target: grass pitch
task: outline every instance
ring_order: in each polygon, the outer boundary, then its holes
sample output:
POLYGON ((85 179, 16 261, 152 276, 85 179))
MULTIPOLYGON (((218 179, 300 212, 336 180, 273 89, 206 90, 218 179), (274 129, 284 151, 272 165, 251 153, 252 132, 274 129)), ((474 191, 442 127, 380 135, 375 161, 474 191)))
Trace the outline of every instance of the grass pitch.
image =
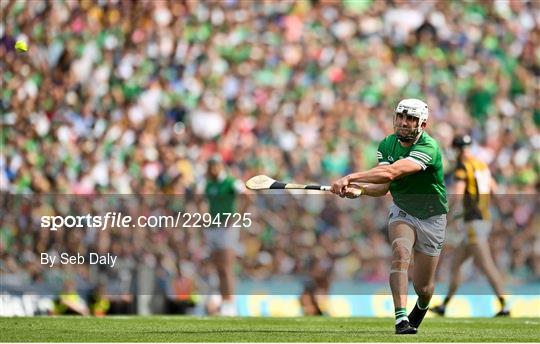
POLYGON ((484 318, 464 319, 430 318, 425 320, 417 335, 398 336, 394 334, 394 320, 389 318, 329 318, 325 317, 313 318, 221 318, 211 317, 203 318, 175 316, 86 318, 78 317, 0 318, 0 341, 5 342, 201 342, 535 342, 539 341, 540 318, 506 318, 488 319, 484 318))

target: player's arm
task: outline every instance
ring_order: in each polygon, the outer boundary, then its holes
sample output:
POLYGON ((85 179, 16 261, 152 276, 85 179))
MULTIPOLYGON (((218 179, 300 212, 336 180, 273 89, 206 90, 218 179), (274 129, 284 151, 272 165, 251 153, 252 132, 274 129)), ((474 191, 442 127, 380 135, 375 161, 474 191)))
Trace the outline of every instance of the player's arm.
POLYGON ((193 202, 202 214, 202 212, 208 212, 207 196, 205 192, 206 187, 207 183, 206 179, 205 179, 196 183, 194 189, 193 202))
POLYGON ((352 183, 347 186, 343 196, 349 198, 355 198, 359 197, 358 189, 360 190, 362 195, 374 197, 378 197, 385 196, 388 192, 390 187, 390 183, 380 184, 358 184, 352 183))
POLYGON ((490 192, 492 195, 496 194, 498 189, 498 185, 496 181, 493 177, 491 177, 490 182, 490 192))
POLYGON ((452 189, 450 190, 451 192, 448 198, 450 211, 452 214, 451 219, 455 219, 461 217, 463 210, 462 203, 466 188, 466 183, 467 174, 465 169, 460 162, 458 166, 454 173, 454 181, 452 189))
POLYGON ((454 184, 452 193, 457 196, 461 196, 465 193, 466 183, 465 181, 461 180, 457 180, 454 184))
POLYGON ((415 162, 408 159, 402 159, 392 164, 379 165, 367 171, 353 173, 348 176, 349 183, 357 182, 361 182, 377 184, 385 184, 414 173, 422 171, 422 166, 415 162))
POLYGON ((233 185, 233 190, 235 194, 242 194, 246 193, 246 189, 243 182, 241 180, 235 179, 233 185))
POLYGON ((379 165, 367 171, 352 173, 336 181, 332 186, 332 193, 341 194, 345 186, 353 183, 387 184, 393 181, 414 173, 420 172, 423 168, 420 164, 410 159, 402 159, 392 164, 387 164, 379 165))
MULTIPOLYGON (((466 182, 463 180, 457 180, 454 184, 452 189, 452 193, 449 198, 449 209, 457 209, 462 208, 458 206, 462 200, 465 193, 466 186, 466 182)), ((454 214, 454 217, 460 217, 460 215, 454 214)))

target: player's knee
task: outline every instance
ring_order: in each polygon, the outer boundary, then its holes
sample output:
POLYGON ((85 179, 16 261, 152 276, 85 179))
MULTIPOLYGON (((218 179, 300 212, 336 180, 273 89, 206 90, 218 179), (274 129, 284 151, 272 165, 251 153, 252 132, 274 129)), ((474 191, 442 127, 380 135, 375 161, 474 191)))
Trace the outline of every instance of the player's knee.
POLYGON ((392 252, 393 254, 393 258, 395 259, 406 260, 410 260, 411 254, 409 250, 406 247, 398 246, 394 248, 392 252))
POLYGON ((410 263, 412 247, 412 243, 409 239, 405 238, 396 238, 392 243, 392 253, 393 257, 391 265, 391 272, 406 272, 408 269, 410 263))
POLYGON ((457 264, 456 264, 452 265, 452 266, 450 271, 452 275, 458 274, 460 271, 461 265, 457 264))
POLYGON ((219 276, 226 276, 230 271, 229 267, 225 265, 221 264, 216 267, 217 272, 219 276))
POLYGON ((414 287, 416 292, 419 296, 423 296, 426 297, 426 296, 430 297, 433 295, 434 291, 434 284, 430 283, 431 284, 414 284, 414 287))
POLYGON ((405 238, 396 238, 392 243, 392 250, 393 258, 395 259, 406 260, 410 260, 411 256, 412 248, 412 243, 409 239, 405 238))

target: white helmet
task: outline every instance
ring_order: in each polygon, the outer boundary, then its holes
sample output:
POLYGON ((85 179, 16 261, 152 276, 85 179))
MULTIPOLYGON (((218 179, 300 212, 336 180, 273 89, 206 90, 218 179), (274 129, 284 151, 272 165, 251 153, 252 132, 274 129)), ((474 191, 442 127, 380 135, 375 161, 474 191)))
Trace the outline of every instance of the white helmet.
POLYGON ((422 125, 423 123, 427 122, 428 116, 428 108, 426 103, 418 99, 404 99, 399 102, 394 112, 394 128, 398 139, 404 142, 409 142, 414 141, 417 137, 423 130, 422 125), (397 115, 399 114, 409 115, 418 118, 418 122, 417 127, 410 131, 409 133, 405 134, 402 133, 402 128, 397 125, 397 115))

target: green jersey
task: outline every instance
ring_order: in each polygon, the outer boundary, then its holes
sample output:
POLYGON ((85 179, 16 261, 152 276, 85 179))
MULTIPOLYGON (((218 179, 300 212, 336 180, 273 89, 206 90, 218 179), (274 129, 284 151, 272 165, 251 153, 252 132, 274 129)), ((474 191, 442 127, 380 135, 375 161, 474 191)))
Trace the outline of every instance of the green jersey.
POLYGON ((213 180, 207 179, 204 191, 209 204, 209 210, 213 218, 218 214, 227 213, 232 213, 236 212, 236 201, 237 195, 242 189, 241 183, 233 177, 224 173, 219 176, 217 180, 213 180))
POLYGON ((400 208, 412 215, 420 219, 425 219, 435 215, 446 214, 448 211, 448 205, 446 195, 446 189, 443 177, 443 168, 441 152, 436 141, 425 132, 423 132, 418 140, 410 147, 403 147, 398 140, 395 134, 390 135, 383 139, 379 145, 377 156, 380 165, 385 164, 391 164, 400 159, 408 159, 418 164, 422 167, 422 171, 409 175, 394 181, 390 185, 390 191, 392 195, 394 203, 400 208))

